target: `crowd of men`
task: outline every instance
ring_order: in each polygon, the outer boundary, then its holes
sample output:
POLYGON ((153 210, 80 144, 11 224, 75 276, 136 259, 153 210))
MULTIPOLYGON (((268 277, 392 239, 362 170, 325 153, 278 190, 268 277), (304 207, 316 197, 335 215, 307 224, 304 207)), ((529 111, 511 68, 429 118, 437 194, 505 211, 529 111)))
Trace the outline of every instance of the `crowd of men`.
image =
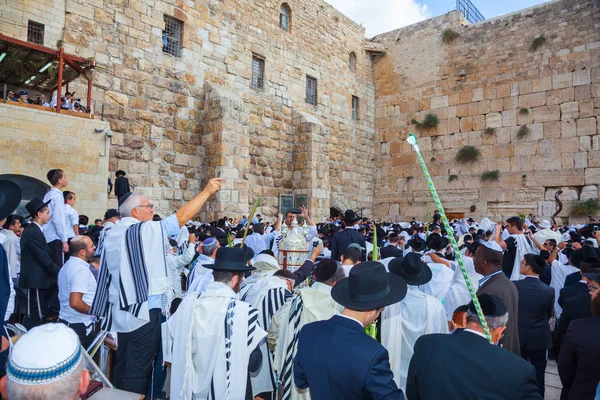
MULTIPOLYGON (((20 90, 16 93, 12 90, 7 90, 5 100, 17 102, 23 104, 28 104, 51 108, 56 108, 57 104, 57 99, 56 94, 49 103, 44 94, 38 94, 35 96, 35 100, 29 97, 29 93, 25 90, 20 90)), ((81 104, 81 99, 74 97, 75 92, 66 92, 65 96, 61 96, 61 109, 68 110, 74 112, 90 113, 90 110, 81 104)))
MULTIPOLYGON (((258 215, 239 219, 224 217, 210 224, 196 220, 205 203, 223 184, 222 178, 211 179, 203 190, 169 216, 161 219, 144 193, 129 192, 129 182, 118 181, 118 209, 110 209, 89 229, 75 212, 76 193, 64 190, 69 184, 66 172, 55 168, 46 175, 52 187, 43 199, 29 200, 25 219, 13 213, 22 198, 20 188, 12 182, 0 181, 0 309, 5 321, 20 321, 29 331, 0 356, 0 368, 6 375, 0 382, 0 393, 9 400, 77 398, 88 390, 90 377, 83 367, 83 355, 97 336, 109 331, 118 345, 111 382, 118 388, 154 399, 543 399, 545 388, 544 376, 548 358, 557 360, 563 400, 593 400, 597 395, 600 377, 600 235, 595 223, 576 227, 515 216, 497 224, 485 218, 477 223, 471 218, 455 220, 445 227, 437 210, 429 221, 385 222, 359 217, 353 210, 315 224, 305 206, 267 220, 258 215), (294 228, 299 220, 307 242, 305 262, 298 268, 283 269, 281 245, 294 228), (458 241, 456 253, 450 239, 458 241)), ((2 351, 9 347, 9 333, 4 331, 2 351)))

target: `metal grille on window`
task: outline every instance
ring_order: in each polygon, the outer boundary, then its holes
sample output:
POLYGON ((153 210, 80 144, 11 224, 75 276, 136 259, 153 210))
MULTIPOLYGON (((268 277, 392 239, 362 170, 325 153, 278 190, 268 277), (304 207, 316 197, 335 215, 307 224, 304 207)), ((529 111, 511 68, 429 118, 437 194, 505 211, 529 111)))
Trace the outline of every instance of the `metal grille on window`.
POLYGON ((31 43, 42 45, 44 44, 44 29, 46 25, 29 20, 28 22, 27 35, 27 41, 31 43))
POLYGON ((174 18, 170 16, 164 15, 165 29, 162 36, 163 44, 163 51, 172 55, 178 57, 180 56, 181 44, 181 40, 183 29, 183 22, 174 18))
POLYGON ((352 119, 354 120, 358 120, 359 118, 359 98, 355 96, 352 96, 352 119))
POLYGON ((280 26, 283 30, 288 31, 289 31, 290 10, 288 5, 284 3, 284 4, 281 5, 280 12, 280 26))
POLYGON ((253 88, 260 89, 264 89, 264 80, 265 60, 257 56, 252 56, 252 81, 251 83, 253 88))
POLYGON ((316 106, 317 104, 317 94, 318 90, 317 85, 317 79, 313 78, 314 77, 307 76, 306 83, 306 103, 311 104, 316 106))

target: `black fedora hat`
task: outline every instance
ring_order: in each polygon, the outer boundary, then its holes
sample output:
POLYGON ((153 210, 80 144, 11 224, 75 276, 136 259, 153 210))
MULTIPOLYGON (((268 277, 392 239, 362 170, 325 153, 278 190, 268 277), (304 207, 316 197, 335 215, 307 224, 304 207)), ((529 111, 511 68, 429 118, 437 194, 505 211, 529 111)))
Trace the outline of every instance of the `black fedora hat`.
POLYGON ((119 177, 120 176, 125 176, 126 174, 126 172, 122 170, 117 170, 115 174, 115 176, 119 177))
POLYGON ((423 285, 429 282, 432 278, 432 272, 428 265, 422 261, 420 255, 414 252, 408 254, 404 257, 391 260, 388 266, 390 272, 400 276, 406 281, 408 285, 418 286, 419 285, 423 285))
POLYGON ((240 248, 230 247, 220 247, 217 251, 214 264, 203 264, 204 267, 217 271, 244 272, 254 270, 255 268, 247 265, 246 254, 244 250, 240 248))
POLYGON ((44 202, 38 198, 35 198, 31 200, 31 201, 27 203, 25 207, 29 213, 29 217, 35 217, 36 213, 51 202, 51 200, 44 202))
POLYGON ((431 233, 427 238, 426 242, 426 246, 430 249, 437 251, 443 250, 448 244, 449 242, 447 238, 441 236, 440 234, 436 233, 431 233))
POLYGON ((417 234, 413 238, 408 241, 407 244, 410 248, 416 251, 422 251, 425 249, 426 245, 424 240, 417 234))
POLYGON ((22 192, 19 186, 15 183, 11 181, 5 180, 0 180, 0 220, 7 218, 16 209, 20 202, 22 197, 22 192))
POLYGON ((346 210, 344 214, 344 218, 343 219, 344 221, 353 222, 357 221, 361 218, 352 210, 346 210))
POLYGON ((243 248, 241 247, 241 243, 239 243, 233 246, 236 248, 242 248, 244 250, 246 262, 247 262, 254 258, 255 255, 253 249, 245 245, 243 248))
POLYGON ((347 308, 359 311, 366 311, 381 308, 399 302, 406 296, 407 290, 407 285, 403 278, 397 275, 387 273, 383 264, 375 261, 368 261, 360 264, 352 269, 348 277, 340 281, 332 288, 331 293, 332 298, 338 303, 347 308))

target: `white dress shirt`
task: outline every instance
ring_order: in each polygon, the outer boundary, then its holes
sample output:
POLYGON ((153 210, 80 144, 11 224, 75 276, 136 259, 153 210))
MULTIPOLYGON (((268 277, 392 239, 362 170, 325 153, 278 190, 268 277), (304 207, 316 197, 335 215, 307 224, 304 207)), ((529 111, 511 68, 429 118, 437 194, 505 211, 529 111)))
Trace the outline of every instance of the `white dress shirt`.
POLYGON ((42 227, 46 240, 46 242, 49 243, 55 240, 59 240, 64 243, 68 240, 66 225, 65 206, 63 193, 58 189, 53 187, 44 197, 43 201, 46 202, 51 200, 48 205, 51 217, 50 222, 42 227))

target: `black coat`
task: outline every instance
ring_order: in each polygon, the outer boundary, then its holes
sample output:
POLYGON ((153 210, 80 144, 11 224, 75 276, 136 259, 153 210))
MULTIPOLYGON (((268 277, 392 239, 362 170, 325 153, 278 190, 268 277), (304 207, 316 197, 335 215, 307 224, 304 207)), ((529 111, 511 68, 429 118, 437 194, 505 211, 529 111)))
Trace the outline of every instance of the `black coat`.
POLYGON ((412 400, 474 400, 478 399, 495 400, 516 400, 543 399, 536 383, 535 368, 520 357, 497 346, 491 345, 485 338, 468 331, 460 331, 451 335, 443 334, 424 335, 417 340, 414 349, 414 353, 409 366, 406 389, 407 399, 412 400))
MULTIPOLYGON (((338 232, 333 236, 331 246, 331 258, 337 261, 340 261, 341 256, 349 246, 350 244, 355 243, 359 244, 361 247, 366 248, 366 243, 364 235, 352 228, 347 228, 342 231, 338 232)), ((364 253, 362 262, 366 260, 364 253)))
POLYGON ((384 246, 386 247, 382 247, 380 251, 382 259, 392 257, 403 257, 403 252, 401 249, 394 246, 384 246))
POLYGON ((115 178, 115 195, 118 197, 122 196, 122 195, 130 192, 130 188, 129 184, 128 179, 122 176, 115 178))
MULTIPOLYGON (((9 280, 11 279, 10 274, 7 256, 3 246, 0 244, 0 315, 5 316, 10 297, 10 285, 9 280)), ((8 351, 6 350, 2 353, 0 353, 0 371, 4 371, 8 355, 8 351)), ((4 327, 5 323, 3 317, 0 322, 0 336, 7 336, 4 327)))
POLYGON ((521 349, 532 350, 547 350, 552 348, 552 337, 548 321, 552 317, 554 305, 554 289, 548 286, 537 278, 527 278, 514 282, 519 294, 519 317, 518 321, 519 337, 521 349))
POLYGON ((51 286, 56 285, 59 268, 52 260, 52 252, 50 248, 47 244, 43 233, 37 224, 31 223, 25 229, 22 234, 20 243, 21 247, 21 268, 18 288, 24 289, 47 289, 51 286))
POLYGON ((591 317, 591 297, 589 293, 568 298, 565 302, 563 309, 555 330, 555 337, 554 341, 557 355, 559 355, 560 349, 570 324, 572 321, 591 317))
POLYGON ((589 289, 586 283, 578 282, 570 286, 566 286, 560 290, 560 296, 559 294, 558 304, 564 309, 565 300, 571 297, 584 294, 589 294, 589 289))
POLYGON ((558 365, 558 372, 563 385, 561 400, 593 400, 600 380, 600 317, 592 317, 571 322, 561 349, 558 365))
POLYGON ((579 271, 570 274, 566 276, 564 285, 562 286, 565 287, 570 286, 576 284, 582 279, 581 274, 579 271))

